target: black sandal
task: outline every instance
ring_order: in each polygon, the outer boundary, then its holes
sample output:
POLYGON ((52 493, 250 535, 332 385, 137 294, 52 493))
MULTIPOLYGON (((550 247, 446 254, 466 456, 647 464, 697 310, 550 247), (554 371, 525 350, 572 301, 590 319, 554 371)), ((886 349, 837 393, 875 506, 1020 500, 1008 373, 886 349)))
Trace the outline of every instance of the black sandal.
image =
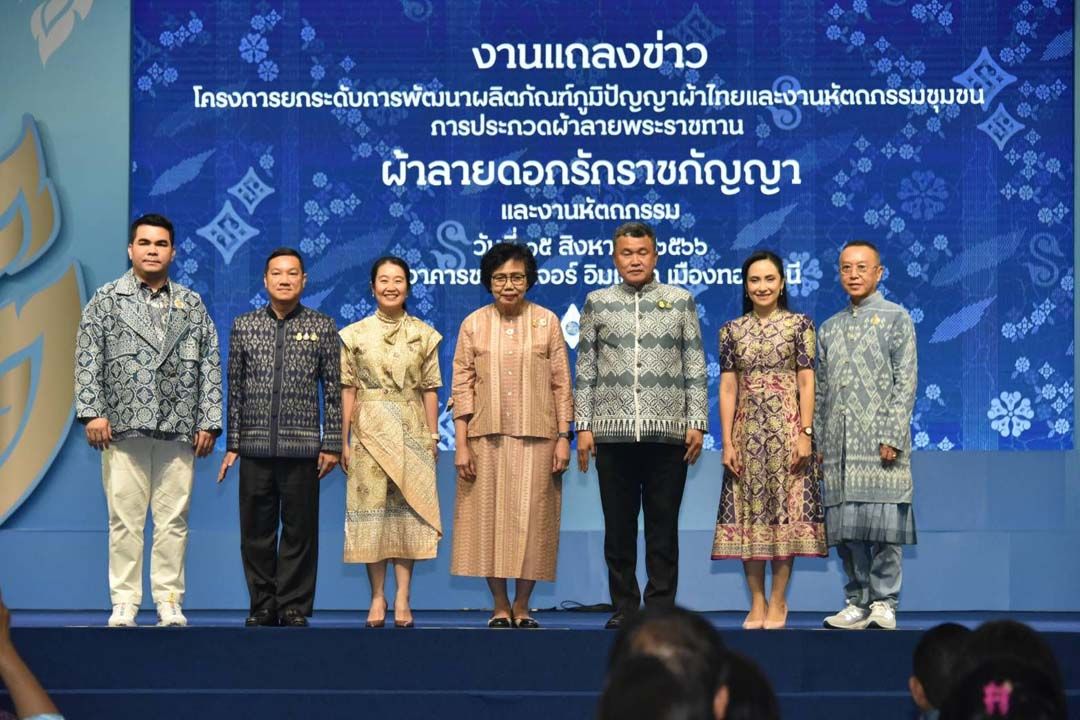
POLYGON ((520 629, 540 629, 540 624, 533 617, 522 617, 514 620, 514 627, 520 629))
POLYGON ((510 618, 504 617, 491 617, 487 623, 487 627, 493 629, 508 629, 512 627, 510 618))

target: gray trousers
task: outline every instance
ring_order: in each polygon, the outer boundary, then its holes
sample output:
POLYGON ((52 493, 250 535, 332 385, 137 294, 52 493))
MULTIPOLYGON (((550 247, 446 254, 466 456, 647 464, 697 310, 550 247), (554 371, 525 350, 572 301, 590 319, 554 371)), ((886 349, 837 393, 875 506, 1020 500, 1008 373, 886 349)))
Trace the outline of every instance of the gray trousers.
POLYGON ((884 601, 894 609, 898 606, 898 598, 902 581, 902 546, 897 544, 864 542, 860 541, 843 541, 836 546, 848 579, 844 589, 847 603, 866 609, 873 602, 884 601))

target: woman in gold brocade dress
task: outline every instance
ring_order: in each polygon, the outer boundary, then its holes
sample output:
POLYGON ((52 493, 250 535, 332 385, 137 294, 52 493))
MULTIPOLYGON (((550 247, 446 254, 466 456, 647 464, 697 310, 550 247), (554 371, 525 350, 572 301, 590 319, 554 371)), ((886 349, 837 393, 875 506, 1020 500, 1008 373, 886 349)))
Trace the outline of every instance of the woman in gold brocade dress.
POLYGON ((427 324, 407 314, 405 304, 409 289, 409 267, 403 259, 390 256, 377 259, 371 270, 371 286, 377 305, 376 313, 343 329, 341 363, 343 442, 341 464, 347 475, 344 562, 366 564, 371 587, 371 603, 367 621, 368 627, 383 627, 388 609, 384 588, 388 561, 393 561, 396 584, 394 619, 396 627, 413 627, 413 618, 410 606, 410 585, 414 561, 434 558, 441 530, 435 471, 438 437, 438 388, 442 385, 437 350, 442 336, 427 324))
POLYGON ((764 250, 751 255, 743 264, 743 315, 725 324, 720 331, 720 411, 725 471, 712 552, 713 559, 741 558, 752 604, 743 626, 747 629, 779 629, 785 626, 788 611, 786 594, 795 556, 826 556, 820 465, 812 448, 815 336, 811 318, 788 310, 783 263, 776 254, 764 250), (772 588, 767 601, 765 591, 765 561, 772 564, 772 588))

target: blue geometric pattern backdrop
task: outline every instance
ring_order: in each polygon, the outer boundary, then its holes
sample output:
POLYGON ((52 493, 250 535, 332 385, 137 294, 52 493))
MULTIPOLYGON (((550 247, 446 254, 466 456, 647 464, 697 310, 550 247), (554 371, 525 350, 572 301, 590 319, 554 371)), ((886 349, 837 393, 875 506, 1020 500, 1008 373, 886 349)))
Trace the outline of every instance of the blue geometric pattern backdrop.
MULTIPOLYGON (((918 335, 921 373, 912 433, 918 450, 1065 449, 1073 447, 1073 4, 1059 0, 940 2, 871 1, 698 3, 675 0, 604 3, 594 1, 337 3, 294 0, 249 3, 200 0, 147 0, 134 4, 132 75, 132 212, 166 212, 178 225, 175 278, 203 294, 225 342, 232 316, 265 303, 261 277, 266 253, 281 244, 298 246, 309 263, 306 302, 347 325, 373 311, 367 276, 372 259, 389 252, 405 257, 416 272, 410 310, 447 336, 440 352, 447 383, 457 326, 466 313, 489 299, 478 283, 478 257, 490 241, 509 238, 533 244, 543 273, 529 296, 559 314, 568 343, 576 347, 578 314, 587 291, 612 282, 609 237, 619 221, 644 218, 656 226, 661 246, 660 279, 685 285, 697 296, 708 356, 713 430, 706 447, 718 449, 716 331, 740 310, 739 266, 752 248, 771 247, 787 260, 792 306, 821 322, 846 304, 836 272, 839 247, 857 237, 878 243, 886 266, 883 292, 909 309, 918 335)), ((454 443, 444 414, 444 449, 454 443)))

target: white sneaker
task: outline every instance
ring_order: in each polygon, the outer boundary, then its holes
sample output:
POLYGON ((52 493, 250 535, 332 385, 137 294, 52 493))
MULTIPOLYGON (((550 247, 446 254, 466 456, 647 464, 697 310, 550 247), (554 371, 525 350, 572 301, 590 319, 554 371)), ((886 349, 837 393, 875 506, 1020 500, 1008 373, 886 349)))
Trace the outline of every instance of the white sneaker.
POLYGON ((158 626, 175 626, 182 627, 187 625, 187 620, 181 611, 181 607, 178 603, 167 601, 157 603, 158 626))
POLYGON ((896 628, 896 616, 894 608, 884 601, 876 601, 871 603, 869 615, 866 626, 870 628, 893 630, 896 628))
POLYGON ((108 620, 108 627, 135 627, 138 608, 135 604, 129 603, 118 603, 113 606, 112 613, 108 620))
POLYGON ((849 603, 844 609, 839 612, 824 619, 824 626, 827 628, 857 630, 864 629, 867 625, 870 614, 868 610, 849 603))

